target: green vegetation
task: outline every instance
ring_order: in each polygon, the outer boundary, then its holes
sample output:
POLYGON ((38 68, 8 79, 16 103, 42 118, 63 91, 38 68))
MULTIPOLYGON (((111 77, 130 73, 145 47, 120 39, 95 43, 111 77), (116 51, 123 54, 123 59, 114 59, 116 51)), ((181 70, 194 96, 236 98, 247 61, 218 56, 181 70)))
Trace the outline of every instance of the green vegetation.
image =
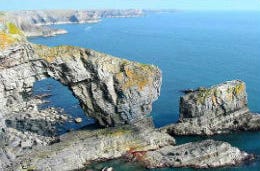
POLYGON ((25 38, 22 31, 18 28, 12 23, 8 23, 2 22, 2 25, 4 29, 3 28, 0 32, 0 49, 3 49, 10 46, 11 45, 19 41, 24 39, 25 38))
POLYGON ((11 23, 7 23, 7 26, 9 34, 15 34, 22 35, 23 34, 21 30, 18 28, 17 28, 15 24, 11 23))
POLYGON ((113 129, 115 128, 108 128, 100 129, 97 131, 97 135, 112 136, 120 136, 128 134, 132 132, 133 131, 129 128, 125 127, 120 127, 122 128, 113 129))
POLYGON ((215 90, 213 89, 199 88, 198 91, 198 101, 200 104, 204 104, 207 98, 212 96, 213 95, 214 95, 215 90))
POLYGON ((245 91, 245 87, 243 83, 241 83, 235 86, 233 91, 235 95, 236 93, 236 95, 240 94, 245 91))

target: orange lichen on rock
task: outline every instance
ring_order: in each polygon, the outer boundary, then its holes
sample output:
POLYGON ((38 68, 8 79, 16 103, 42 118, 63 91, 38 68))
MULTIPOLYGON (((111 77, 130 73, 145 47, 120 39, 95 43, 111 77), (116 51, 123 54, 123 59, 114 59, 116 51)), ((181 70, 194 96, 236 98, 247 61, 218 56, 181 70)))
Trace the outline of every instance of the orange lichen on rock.
POLYGON ((17 28, 15 24, 11 23, 6 23, 3 21, 1 21, 0 24, 0 48, 3 49, 4 49, 10 46, 15 43, 24 39, 24 36, 22 32, 19 28, 17 28))
POLYGON ((234 92, 236 95, 240 94, 245 91, 245 85, 242 83, 237 85, 234 87, 234 92))
POLYGON ((80 57, 82 53, 82 49, 77 47, 69 46, 62 46, 52 47, 52 48, 42 45, 37 45, 33 44, 32 46, 33 46, 36 53, 37 54, 42 58, 48 62, 50 63, 54 61, 55 59, 59 57, 63 58, 76 57, 80 57))
POLYGON ((0 32, 0 48, 3 49, 4 49, 9 46, 15 42, 15 39, 7 34, 8 33, 2 32, 0 32))
MULTIPOLYGON (((152 66, 145 65, 141 64, 132 64, 134 65, 129 64, 123 66, 125 75, 126 76, 125 80, 121 80, 124 81, 125 81, 122 87, 124 90, 132 87, 136 87, 140 90, 144 90, 142 89, 147 85, 152 82, 152 80, 150 76, 151 73, 153 73, 152 70, 153 69, 152 66)), ((119 80, 123 78, 123 77, 122 73, 119 73, 117 77, 119 80)))

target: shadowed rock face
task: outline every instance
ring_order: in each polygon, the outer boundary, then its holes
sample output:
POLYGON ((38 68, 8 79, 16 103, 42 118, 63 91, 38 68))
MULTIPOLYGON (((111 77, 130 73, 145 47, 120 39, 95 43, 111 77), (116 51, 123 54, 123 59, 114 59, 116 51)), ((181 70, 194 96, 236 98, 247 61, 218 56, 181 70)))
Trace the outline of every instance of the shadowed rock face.
POLYGON ((51 77, 59 81, 68 86, 80 101, 83 108, 88 115, 96 119, 101 126, 114 126, 129 123, 133 123, 146 118, 146 115, 150 113, 152 108, 152 102, 158 98, 160 92, 161 80, 161 72, 157 67, 149 65, 142 64, 121 59, 87 49, 65 46, 50 48, 44 46, 34 45, 24 42, 1 51, 0 55, 1 65, 0 75, 1 79, 0 88, 0 92, 1 110, 7 107, 13 108, 19 101, 23 101, 30 92, 34 82, 44 78, 51 77))
POLYGON ((180 118, 179 123, 171 125, 165 128, 170 134, 177 135, 210 135, 214 134, 225 133, 236 130, 256 130, 260 129, 260 115, 250 113, 247 105, 247 101, 246 86, 244 82, 237 80, 229 81, 222 84, 217 85, 210 88, 200 88, 185 95, 180 98, 180 118))

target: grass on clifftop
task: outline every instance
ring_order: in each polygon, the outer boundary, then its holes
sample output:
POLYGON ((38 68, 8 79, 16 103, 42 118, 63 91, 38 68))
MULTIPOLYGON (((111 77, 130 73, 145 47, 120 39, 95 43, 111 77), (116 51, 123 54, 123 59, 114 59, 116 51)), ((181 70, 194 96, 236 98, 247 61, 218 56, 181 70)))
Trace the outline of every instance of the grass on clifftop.
POLYGON ((0 17, 0 49, 4 49, 12 45, 13 44, 22 40, 25 38, 23 32, 18 28, 17 28, 15 24, 8 22, 7 23, 2 19, 0 17))

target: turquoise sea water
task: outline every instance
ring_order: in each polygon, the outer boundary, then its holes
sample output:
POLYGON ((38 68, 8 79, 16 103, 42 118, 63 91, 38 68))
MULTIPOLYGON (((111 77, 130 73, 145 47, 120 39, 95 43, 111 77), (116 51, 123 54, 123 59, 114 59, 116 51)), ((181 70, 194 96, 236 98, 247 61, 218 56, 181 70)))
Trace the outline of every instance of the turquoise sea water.
MULTIPOLYGON (((84 47, 93 49, 131 60, 157 65, 163 71, 163 83, 160 97, 154 104, 152 113, 156 127, 159 127, 178 120, 178 109, 180 90, 202 86, 208 86, 229 80, 236 79, 240 79, 246 82, 250 109, 255 112, 260 112, 260 12, 180 12, 171 13, 151 13, 142 17, 132 18, 114 18, 104 19, 102 22, 94 24, 81 24, 59 25, 53 27, 60 28, 65 28, 70 33, 54 37, 43 38, 39 37, 29 39, 31 42, 53 46, 65 44, 84 47)), ((227 141, 236 146, 244 150, 260 155, 260 132, 256 132, 250 133, 246 132, 212 137, 212 138, 227 141)), ((112 165, 120 170, 141 170, 140 166, 134 165, 117 160, 103 163, 103 165, 112 165)), ((260 160, 255 161, 236 168, 217 169, 219 170, 260 170, 260 160)), ((177 143, 181 143, 203 139, 199 137, 177 137, 177 143)), ((168 170, 184 170, 182 169, 158 169, 163 171, 168 170)), ((58 105, 68 107, 69 104, 63 103, 58 105)), ((40 83, 37 87, 41 87, 40 83)))

